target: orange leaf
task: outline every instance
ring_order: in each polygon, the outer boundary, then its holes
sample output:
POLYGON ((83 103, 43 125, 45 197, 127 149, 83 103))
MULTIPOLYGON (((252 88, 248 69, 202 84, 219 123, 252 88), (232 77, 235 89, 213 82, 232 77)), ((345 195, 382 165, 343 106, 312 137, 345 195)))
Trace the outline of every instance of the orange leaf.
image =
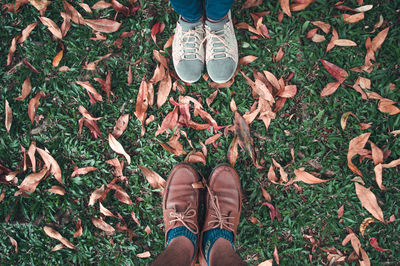
POLYGON ((343 216, 344 212, 344 205, 342 205, 338 210, 338 218, 341 218, 343 216))
POLYGON ((149 226, 147 225, 144 231, 147 233, 145 234, 150 234, 151 232, 151 230, 149 226))
POLYGON ((16 255, 18 252, 18 244, 16 240, 10 236, 8 236, 12 245, 13 247, 14 245, 15 250, 16 255))
POLYGON ((371 44, 371 48, 373 52, 377 51, 381 46, 385 40, 386 38, 390 27, 387 27, 376 35, 376 37, 374 37, 371 44))
POLYGON ((346 39, 336 39, 338 40, 334 40, 334 45, 339 46, 345 46, 343 47, 350 46, 357 46, 357 45, 354 41, 346 39))
POLYGON ((400 159, 395 160, 392 161, 388 164, 382 164, 382 167, 385 168, 392 168, 400 165, 400 159))
POLYGON ((372 158, 375 166, 376 165, 382 163, 383 163, 383 157, 384 159, 383 152, 378 146, 376 146, 373 142, 369 141, 370 145, 371 145, 372 153, 372 158))
POLYGON ((275 57, 274 56, 274 61, 277 62, 278 62, 283 58, 284 54, 282 47, 280 47, 275 57))
POLYGON ((22 101, 30 94, 32 88, 31 87, 31 82, 29 76, 25 79, 25 80, 22 86, 21 95, 15 98, 15 100, 22 101))
POLYGON ((257 59, 258 57, 250 55, 249 56, 245 56, 239 59, 239 65, 247 65, 251 63, 257 59))
POLYGON ((101 187, 93 191, 91 195, 90 196, 88 206, 94 205, 95 204, 97 200, 101 199, 103 197, 104 189, 104 185, 101 186, 101 187))
POLYGON ((289 0, 280 0, 280 4, 283 12, 290 17, 291 17, 291 13, 289 5, 289 0))
POLYGON ((39 17, 40 21, 46 26, 47 26, 50 32, 57 38, 62 39, 62 34, 60 29, 54 21, 48 18, 44 17, 39 17))
POLYGON ((232 167, 234 167, 235 164, 238 157, 238 139, 237 135, 235 135, 232 141, 228 150, 227 156, 228 160, 232 167))
POLYGON ((295 168, 294 173, 296 176, 296 177, 293 182, 297 182, 301 181, 306 183, 309 184, 315 184, 327 182, 329 180, 326 180, 320 179, 312 175, 301 169, 296 169, 295 168))
POLYGON ((371 133, 365 133, 353 139, 352 139, 349 144, 348 152, 347 157, 348 167, 355 173, 361 176, 362 176, 362 174, 358 168, 351 161, 354 156, 362 151, 365 145, 366 144, 371 133))
POLYGON ((341 83, 339 82, 331 82, 333 83, 328 83, 325 88, 321 91, 321 97, 324 97, 332 94, 337 90, 341 83))
POLYGON ((112 226, 108 224, 104 221, 103 220, 92 217, 91 219, 94 226, 102 230, 107 232, 114 233, 115 231, 115 230, 112 226))
POLYGON ((115 138, 112 134, 109 133, 108 140, 110 146, 112 150, 119 154, 123 155, 126 159, 129 165, 131 162, 131 157, 126 152, 122 146, 115 138))
POLYGON ((162 123, 160 128, 156 131, 155 136, 157 136, 168 130, 172 130, 177 127, 178 123, 178 107, 175 107, 171 112, 167 114, 162 123))
POLYGON ((362 206, 370 212, 375 218, 383 223, 385 223, 383 213, 377 202, 377 200, 375 196, 371 191, 360 184, 356 183, 355 184, 356 194, 361 202, 362 206))
POLYGON ((57 67, 59 64, 63 56, 63 50, 60 50, 54 58, 52 64, 55 67, 57 67))
POLYGON ((59 183, 63 184, 61 170, 56 160, 46 151, 39 148, 36 148, 36 150, 39 154, 43 160, 46 166, 50 171, 50 172, 55 178, 59 183))
POLYGON ((44 96, 44 93, 41 91, 35 95, 35 97, 30 100, 28 106, 28 115, 33 125, 35 114, 35 112, 39 104, 40 99, 44 96))
POLYGON ((260 266, 272 266, 273 264, 273 259, 268 259, 270 260, 266 260, 259 264, 257 265, 260 266))
POLYGON ((13 54, 16 50, 17 44, 17 40, 18 40, 20 36, 17 36, 12 39, 11 45, 9 49, 8 58, 7 56, 7 61, 6 65, 9 66, 11 63, 13 54))
POLYGON ((395 115, 399 113, 400 113, 400 109, 393 104, 397 103, 389 99, 384 98, 380 100, 378 104, 378 109, 382 112, 389 113, 389 115, 395 115))
POLYGON ((68 248, 72 249, 76 249, 74 245, 69 241, 63 237, 62 236, 61 234, 52 228, 47 226, 46 225, 43 229, 48 236, 57 240, 58 240, 64 245, 68 248))
POLYGON ((147 258, 151 256, 150 252, 148 251, 145 252, 137 254, 136 255, 137 258, 147 258))
POLYGON ((360 232, 362 236, 363 237, 364 237, 364 233, 366 229, 370 223, 374 223, 376 221, 373 218, 369 217, 367 219, 366 217, 360 225, 360 232))
POLYGON ((48 192, 54 193, 55 194, 64 195, 65 193, 65 189, 59 186, 53 185, 55 186, 52 186, 49 190, 48 188, 48 192))
POLYGON ((97 31, 107 33, 111 33, 117 31, 121 25, 122 24, 115 21, 107 19, 85 19, 85 24, 97 31))
POLYGON ((136 109, 134 113, 135 115, 141 123, 142 125, 142 129, 141 136, 143 136, 145 131, 144 126, 145 121, 146 117, 146 113, 148 106, 148 87, 147 83, 144 79, 144 77, 143 77, 139 90, 136 101, 136 109))
POLYGON ((125 115, 121 115, 118 119, 115 126, 114 126, 112 134, 115 138, 119 138, 123 133, 126 129, 127 128, 130 117, 130 114, 123 114, 125 115))
POLYGON ((152 170, 147 168, 147 167, 139 165, 139 167, 142 171, 148 182, 154 189, 159 189, 163 190, 166 184, 166 182, 162 177, 152 170))
POLYGON ((164 45, 163 48, 164 50, 172 46, 174 35, 174 34, 170 36, 170 37, 164 45))
POLYGON ((297 92, 297 86, 295 85, 286 85, 283 90, 279 91, 278 96, 285 98, 291 98, 295 96, 297 92))
POLYGON ((9 133, 12 122, 13 115, 12 110, 9 105, 8 101, 6 99, 5 102, 5 125, 7 132, 8 133, 9 133))
POLYGON ((274 253, 273 251, 274 258, 277 264, 279 265, 280 264, 279 261, 279 256, 278 251, 276 245, 274 247, 274 253))
POLYGON ((352 15, 344 14, 342 15, 343 17, 344 22, 351 24, 359 22, 359 21, 364 19, 364 13, 359 13, 352 15))
POLYGON ((271 202, 271 200, 272 200, 270 195, 261 185, 262 194, 264 198, 267 202, 271 202))

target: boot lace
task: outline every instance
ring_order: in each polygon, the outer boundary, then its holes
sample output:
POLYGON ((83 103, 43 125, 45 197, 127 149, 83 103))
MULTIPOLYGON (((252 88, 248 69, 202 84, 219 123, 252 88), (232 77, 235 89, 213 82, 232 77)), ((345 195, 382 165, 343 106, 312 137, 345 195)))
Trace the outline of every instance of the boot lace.
POLYGON ((232 219, 236 218, 233 216, 228 216, 227 214, 223 214, 220 209, 218 198, 218 196, 213 194, 210 190, 208 186, 207 185, 207 189, 210 197, 211 204, 211 208, 215 211, 215 214, 210 214, 210 218, 211 217, 215 219, 209 221, 207 225, 215 224, 211 227, 212 229, 216 228, 225 229, 233 232, 234 223, 228 221, 232 219))
POLYGON ((197 225, 193 220, 196 216, 196 210, 192 208, 190 208, 192 204, 189 204, 185 211, 181 212, 177 212, 174 210, 169 213, 169 216, 174 218, 176 218, 169 221, 169 224, 172 224, 174 222, 180 222, 191 232, 195 234, 199 234, 199 230, 197 225))

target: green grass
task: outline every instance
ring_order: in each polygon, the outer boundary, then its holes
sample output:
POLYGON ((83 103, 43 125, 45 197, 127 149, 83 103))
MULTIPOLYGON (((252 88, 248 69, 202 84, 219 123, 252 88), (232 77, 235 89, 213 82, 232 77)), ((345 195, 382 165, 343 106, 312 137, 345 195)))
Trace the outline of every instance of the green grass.
MULTIPOLYGON (((137 165, 145 165, 166 178, 173 165, 184 160, 184 156, 175 156, 164 150, 156 140, 167 141, 165 134, 154 137, 157 126, 174 107, 168 102, 158 109, 154 106, 148 110, 148 115, 155 115, 155 121, 149 124, 145 135, 140 137, 140 123, 133 115, 137 93, 143 75, 149 81, 156 65, 151 51, 161 48, 172 33, 178 16, 166 1, 140 1, 141 9, 127 19, 119 13, 117 20, 123 24, 117 33, 106 34, 107 41, 93 41, 90 27, 73 24, 63 42, 66 48, 61 64, 70 67, 70 71, 61 74, 51 63, 59 48, 44 25, 39 24, 24 43, 18 46, 10 68, 5 64, 12 37, 16 36, 28 25, 38 20, 39 12, 30 5, 25 5, 19 13, 2 13, 0 20, 0 111, 0 163, 13 170, 21 169, 20 144, 27 149, 32 141, 36 141, 38 147, 47 149, 61 166, 66 192, 64 196, 48 193, 47 189, 59 183, 51 176, 47 177, 29 197, 14 196, 17 187, 0 183, 0 193, 5 191, 5 198, 0 204, 0 264, 26 265, 53 264, 108 264, 141 265, 148 264, 163 250, 164 236, 160 196, 147 182, 137 165), (120 213, 134 234, 131 242, 126 231, 109 236, 92 225, 91 217, 100 217, 99 206, 88 207, 89 195, 97 188, 113 180, 112 167, 104 162, 117 156, 108 145, 107 136, 122 113, 132 114, 127 130, 118 140, 132 157, 132 163, 123 169, 130 182, 124 187, 134 202, 132 206, 120 203, 110 191, 103 205, 114 213, 120 213), (93 78, 105 78, 110 71, 113 95, 109 105, 107 101, 91 105, 85 91, 73 81, 86 79, 100 91, 100 86, 93 78), (98 123, 103 138, 93 139, 86 127, 78 134, 79 105, 84 105, 94 117, 104 116, 98 123), (64 249, 51 253, 50 249, 60 242, 48 237, 43 230, 45 225, 53 227, 76 246, 77 250, 64 249), (45 116, 38 124, 31 125, 27 112, 28 102, 39 90, 49 95, 40 102, 36 114, 45 116), (24 102, 12 100, 20 94, 21 85, 28 75, 31 79, 33 91, 24 102), (10 135, 4 127, 4 101, 8 99, 14 115, 10 135), (157 21, 164 22, 167 26, 155 45, 150 36, 151 27, 157 21), (91 62, 112 51, 113 55, 100 63, 94 72, 83 70, 84 62, 91 62), (100 170, 75 178, 69 178, 75 167, 95 166, 100 170), (122 50, 112 44, 121 33, 130 30, 137 32, 130 38, 124 39, 122 50), (24 58, 41 72, 36 75, 23 65, 18 66, 12 75, 7 72, 24 58), (144 59, 133 70, 133 84, 127 85, 127 67, 140 58, 144 59), (83 236, 73 239, 77 218, 82 220, 83 236), (139 259, 134 255, 149 250, 153 255, 148 259, 139 259), (7 234, 18 242, 18 254, 14 252, 7 234), (137 226, 129 216, 133 210, 142 224, 137 226), (153 231, 148 235, 143 231, 148 224, 153 231), (36 127, 41 127, 40 134, 31 134, 36 127), (9 222, 3 221, 11 213, 9 222)), ((384 169, 384 184, 388 191, 382 191, 376 186, 372 160, 354 161, 363 173, 365 183, 376 195, 386 218, 394 213, 396 221, 387 225, 377 222, 369 225, 364 239, 359 233, 359 227, 364 218, 372 216, 360 205, 351 179, 356 177, 347 166, 346 158, 349 141, 365 132, 371 132, 370 140, 380 147, 391 152, 386 162, 400 158, 399 137, 388 132, 400 129, 400 116, 380 113, 377 100, 363 100, 352 87, 342 86, 331 96, 320 98, 320 92, 325 85, 334 80, 318 60, 325 59, 347 70, 363 64, 366 51, 364 44, 367 37, 373 38, 384 27, 391 26, 386 40, 376 54, 377 66, 371 74, 350 72, 345 84, 353 85, 359 75, 371 79, 372 90, 395 101, 400 101, 400 32, 398 16, 399 3, 395 1, 363 1, 375 7, 365 14, 365 19, 356 24, 345 24, 340 16, 344 12, 334 8, 335 1, 318 0, 301 12, 293 12, 293 18, 284 17, 281 23, 276 20, 280 10, 279 1, 265 1, 260 6, 239 12, 243 0, 234 4, 233 17, 236 22, 252 23, 250 12, 271 10, 264 20, 272 39, 251 40, 249 31, 236 30, 240 56, 253 55, 259 58, 242 70, 252 78, 252 70, 268 70, 279 78, 295 73, 291 83, 297 85, 297 95, 288 101, 272 122, 268 131, 260 120, 255 120, 250 126, 259 159, 265 159, 265 170, 256 170, 248 155, 241 151, 236 165, 244 193, 244 203, 237 244, 239 255, 252 265, 273 257, 275 244, 282 265, 310 265, 309 254, 315 264, 328 265, 327 253, 318 248, 312 253, 312 243, 303 236, 312 235, 322 249, 334 247, 348 257, 352 251, 351 245, 341 246, 348 227, 357 234, 373 265, 394 265, 400 261, 399 224, 399 168, 384 169), (290 148, 295 150, 295 162, 285 169, 293 179, 293 170, 302 167, 311 172, 334 171, 329 182, 317 185, 299 184, 301 191, 292 186, 274 185, 267 180, 267 173, 272 157, 284 166, 291 161, 290 148), (304 37, 314 27, 309 21, 321 20, 332 25, 341 37, 357 42, 357 47, 336 47, 325 55, 327 42, 314 43, 304 37), (260 190, 260 182, 272 196, 272 202, 282 215, 282 221, 271 221, 260 190), (368 130, 363 131, 354 117, 349 118, 346 130, 340 129, 341 114, 352 111, 363 123, 373 123, 368 130), (376 237, 380 246, 391 250, 379 253, 369 245, 369 237, 376 237), (272 56, 282 46, 286 55, 279 63, 272 62, 272 56), (373 33, 368 33, 381 15, 385 18, 384 26, 373 33), (341 221, 337 217, 337 209, 344 204, 345 210, 341 221), (316 160, 323 168, 318 170, 309 165, 310 160, 316 160), (248 219, 253 216, 259 219, 263 227, 252 224, 248 219), (397 85, 395 90, 389 91, 389 82, 397 85)), ((221 89, 212 106, 220 112, 215 114, 205 106, 220 125, 231 125, 235 119, 228 105, 233 97, 241 114, 249 110, 254 101, 244 78, 239 73, 230 89, 221 89)), ((218 139, 218 149, 208 145, 207 166, 195 165, 206 177, 217 164, 227 161, 226 156, 233 134, 218 139)), ((214 90, 202 79, 197 83, 186 87, 186 95, 205 100, 214 90)), ((196 149, 201 150, 200 142, 211 136, 210 132, 184 128, 196 149)), ((61 25, 62 19, 59 13, 63 8, 61 1, 53 1, 45 15, 61 25)), ((87 18, 113 18, 116 12, 111 8, 87 14, 78 5, 73 5, 87 18)), ((114 226, 120 221, 108 216, 106 222, 114 226)), ((177 100, 181 93, 172 91, 170 96, 177 100)), ((19 184, 29 172, 18 174, 19 184)), ((188 143, 181 139, 186 151, 192 150, 188 143)), ((356 7, 356 1, 348 1, 347 6, 356 7)), ((91 6, 97 1, 84 1, 91 6)))

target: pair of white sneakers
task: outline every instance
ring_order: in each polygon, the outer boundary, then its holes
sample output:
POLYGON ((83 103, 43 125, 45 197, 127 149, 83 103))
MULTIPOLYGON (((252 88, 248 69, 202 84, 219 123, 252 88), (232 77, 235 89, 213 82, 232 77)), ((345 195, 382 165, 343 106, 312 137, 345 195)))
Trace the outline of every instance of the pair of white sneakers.
POLYGON ((202 20, 194 23, 185 22, 181 17, 178 21, 172 46, 172 53, 173 61, 176 72, 180 79, 186 82, 191 83, 195 82, 200 79, 205 64, 210 78, 215 82, 222 83, 229 81, 235 73, 238 62, 238 48, 230 13, 230 10, 228 14, 222 21, 214 22, 207 21, 203 22, 202 20))

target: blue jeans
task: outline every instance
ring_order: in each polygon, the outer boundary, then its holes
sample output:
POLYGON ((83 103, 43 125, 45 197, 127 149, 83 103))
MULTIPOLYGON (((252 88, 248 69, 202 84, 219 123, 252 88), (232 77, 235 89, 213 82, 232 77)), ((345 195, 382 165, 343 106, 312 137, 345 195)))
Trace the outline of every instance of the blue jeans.
POLYGON ((190 22, 196 22, 205 14, 208 19, 216 21, 222 19, 226 15, 233 4, 234 0, 174 0, 170 0, 170 2, 175 11, 179 14, 186 20, 190 22))

